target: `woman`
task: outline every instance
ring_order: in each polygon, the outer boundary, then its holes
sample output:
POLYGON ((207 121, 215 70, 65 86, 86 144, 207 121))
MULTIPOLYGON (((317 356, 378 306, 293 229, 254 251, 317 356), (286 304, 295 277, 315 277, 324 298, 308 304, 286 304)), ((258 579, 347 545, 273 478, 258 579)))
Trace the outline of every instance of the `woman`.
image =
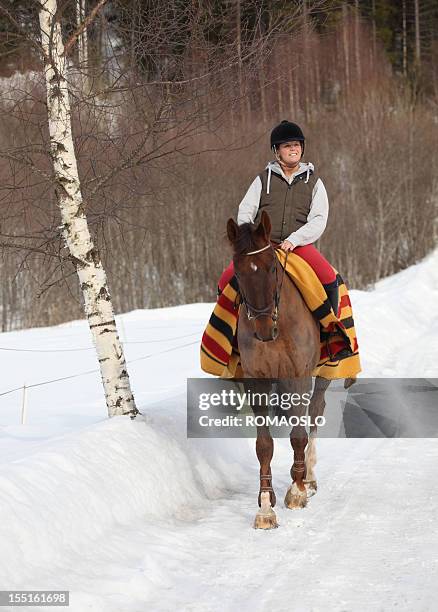
MULTIPOLYGON (((239 206, 237 221, 239 225, 246 223, 258 224, 262 211, 266 210, 269 214, 272 225, 271 240, 285 252, 292 251, 306 261, 313 269, 323 285, 335 314, 338 312, 338 286, 335 272, 329 263, 312 244, 321 237, 326 227, 329 207, 327 194, 322 180, 315 174, 313 164, 302 162, 305 145, 304 134, 299 126, 289 121, 283 121, 271 131, 271 145, 276 161, 270 162, 263 173, 256 177, 239 206)), ((222 274, 218 286, 220 293, 234 274, 233 262, 222 274)))

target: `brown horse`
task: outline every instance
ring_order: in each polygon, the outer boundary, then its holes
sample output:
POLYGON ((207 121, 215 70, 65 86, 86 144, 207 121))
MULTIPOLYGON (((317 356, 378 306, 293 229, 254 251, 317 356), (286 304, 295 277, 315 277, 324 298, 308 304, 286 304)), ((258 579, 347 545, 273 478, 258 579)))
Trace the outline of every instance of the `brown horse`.
MULTIPOLYGON (((238 341, 244 378, 259 380, 248 382, 248 389, 260 391, 263 386, 263 379, 293 380, 293 392, 302 394, 311 392, 312 382, 311 375, 320 358, 320 339, 319 324, 314 318, 295 285, 285 272, 270 241, 271 224, 268 215, 264 210, 257 228, 252 224, 237 225, 231 218, 227 225, 228 237, 233 247, 233 262, 243 305, 240 309, 238 324, 238 341)), ((316 492, 316 482, 313 469, 316 462, 315 441, 316 428, 310 429, 310 442, 304 425, 295 425, 289 434, 294 456, 291 472, 292 483, 286 494, 285 505, 289 508, 303 508, 307 502, 307 495, 316 492)), ((256 452, 260 465, 260 487, 258 501, 260 508, 255 519, 254 527, 266 529, 278 526, 274 509, 276 499, 272 484, 272 477, 270 465, 273 454, 273 440, 268 426, 257 426, 256 452)), ((311 417, 323 414, 325 403, 324 395, 330 381, 317 376, 308 412, 311 417)), ((306 414, 307 406, 302 404, 293 408, 293 415, 298 417, 306 414)), ((266 408, 259 407, 252 410, 266 414, 266 408)))

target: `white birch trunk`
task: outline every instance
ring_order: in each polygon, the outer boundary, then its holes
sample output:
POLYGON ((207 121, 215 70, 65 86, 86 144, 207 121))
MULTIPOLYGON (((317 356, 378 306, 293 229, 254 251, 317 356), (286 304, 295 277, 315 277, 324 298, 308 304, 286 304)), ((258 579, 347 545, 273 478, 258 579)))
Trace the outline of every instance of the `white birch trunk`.
POLYGON ((67 77, 68 62, 65 57, 60 25, 55 19, 57 0, 42 0, 40 14, 41 39, 44 56, 48 115, 51 149, 58 199, 62 220, 63 235, 77 271, 84 298, 85 311, 93 338, 99 362, 109 416, 128 414, 133 417, 138 413, 130 386, 126 363, 117 332, 116 325, 105 273, 90 236, 84 209, 71 128, 71 116, 67 77))

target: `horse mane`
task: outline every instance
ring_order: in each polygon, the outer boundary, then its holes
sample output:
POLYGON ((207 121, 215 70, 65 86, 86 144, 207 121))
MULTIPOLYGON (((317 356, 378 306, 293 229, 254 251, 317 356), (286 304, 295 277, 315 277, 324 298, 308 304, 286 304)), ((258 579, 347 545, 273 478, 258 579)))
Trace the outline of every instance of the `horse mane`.
POLYGON ((240 225, 238 229, 238 234, 236 239, 233 243, 234 253, 236 255, 241 255, 252 250, 254 250, 260 247, 256 242, 254 238, 255 230, 258 228, 252 223, 245 223, 240 225))

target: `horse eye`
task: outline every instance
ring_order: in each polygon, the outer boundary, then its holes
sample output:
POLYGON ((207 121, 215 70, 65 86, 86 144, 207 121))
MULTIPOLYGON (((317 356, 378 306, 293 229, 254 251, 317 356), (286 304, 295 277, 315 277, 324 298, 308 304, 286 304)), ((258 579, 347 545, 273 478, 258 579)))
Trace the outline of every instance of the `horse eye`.
POLYGON ((276 268, 275 264, 274 264, 271 269, 271 272, 274 273, 275 273, 276 268))

